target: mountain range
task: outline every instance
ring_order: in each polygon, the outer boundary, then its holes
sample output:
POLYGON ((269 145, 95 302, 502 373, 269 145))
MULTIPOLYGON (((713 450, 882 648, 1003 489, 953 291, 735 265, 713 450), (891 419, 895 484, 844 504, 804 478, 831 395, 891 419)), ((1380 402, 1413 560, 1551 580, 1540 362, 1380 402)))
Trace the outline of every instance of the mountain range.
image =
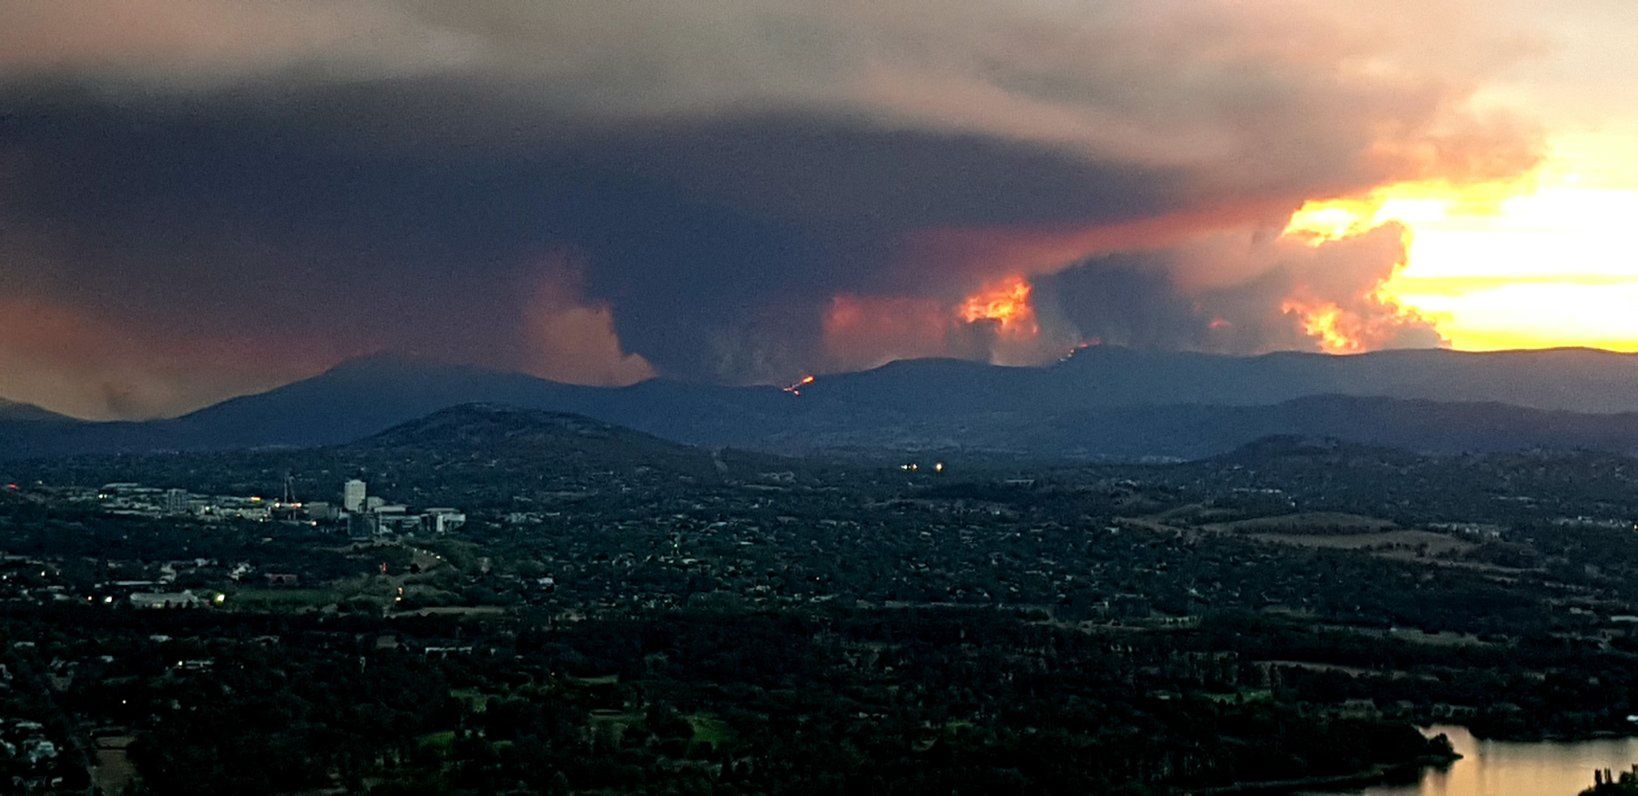
POLYGON ((83 422, 24 404, 0 401, 0 458, 98 453, 329 445, 360 439, 453 405, 483 403, 578 414, 675 441, 791 453, 825 450, 978 449, 1063 457, 1196 457, 1214 455, 1270 434, 1313 435, 1434 453, 1543 447, 1638 451, 1638 355, 1583 349, 1475 353, 1440 350, 1401 350, 1342 356, 1290 352, 1244 357, 1097 346, 1044 367, 1007 367, 955 360, 906 360, 868 371, 822 376, 794 393, 769 386, 726 386, 657 379, 619 388, 568 385, 521 374, 386 354, 350 361, 321 374, 262 393, 235 398, 176 418, 141 422, 83 422))

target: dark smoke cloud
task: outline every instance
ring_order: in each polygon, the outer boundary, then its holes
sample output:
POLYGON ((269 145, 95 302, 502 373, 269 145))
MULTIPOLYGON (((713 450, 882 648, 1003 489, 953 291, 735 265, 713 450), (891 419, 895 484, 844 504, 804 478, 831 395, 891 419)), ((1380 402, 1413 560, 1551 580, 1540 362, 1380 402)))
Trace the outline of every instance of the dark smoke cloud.
POLYGON ((1294 305, 1335 306, 1339 327, 1368 348, 1434 347, 1444 342, 1428 320, 1404 313, 1376 296, 1377 286, 1405 260, 1404 229, 1391 223, 1359 236, 1315 245, 1258 233, 1220 233, 1202 236, 1167 249, 1096 257, 1035 280, 1045 324, 1059 333, 1101 342, 1144 348, 1197 350, 1239 354, 1278 350, 1320 350, 1323 344, 1305 328, 1305 317, 1294 305))
POLYGON ((1213 319, 1197 301, 1187 297, 1166 271, 1170 259, 1162 255, 1124 253, 1103 256, 1036 279, 1041 314, 1049 326, 1071 328, 1075 335, 1101 343, 1144 348, 1169 349, 1195 349, 1209 346, 1213 319))
POLYGON ((256 3, 154 0, 111 6, 70 2, 0 8, 0 278, 11 319, 0 318, 0 394, 100 416, 161 414, 314 372, 344 357, 390 347, 595 383, 624 383, 653 374, 726 381, 778 380, 809 369, 857 368, 898 356, 947 355, 1015 361, 1048 358, 1087 337, 1154 346, 1246 350, 1315 345, 1283 303, 1294 295, 1335 304, 1379 345, 1426 339, 1426 327, 1369 297, 1403 256, 1393 235, 1315 248, 1267 240, 1301 201, 1414 178, 1476 179, 1515 173, 1534 162, 1538 137, 1518 121, 1470 112, 1467 100, 1520 49, 1462 7, 1400 7, 1391 24, 1353 20, 1342 7, 1177 3, 1077 6, 871 3, 256 3), (955 316, 962 297, 1016 274, 1035 279, 1039 337, 955 316), (1436 31, 1459 22, 1475 32, 1452 44, 1436 31), (42 339, 29 325, 46 317, 56 331, 42 339))

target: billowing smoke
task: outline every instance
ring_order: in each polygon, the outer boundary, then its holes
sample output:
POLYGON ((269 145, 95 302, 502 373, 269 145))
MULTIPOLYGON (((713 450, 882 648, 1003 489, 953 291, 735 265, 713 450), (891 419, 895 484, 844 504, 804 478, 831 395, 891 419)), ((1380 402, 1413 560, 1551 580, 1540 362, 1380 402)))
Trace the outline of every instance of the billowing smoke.
POLYGON ((1 395, 105 417, 171 412, 322 369, 343 357, 389 347, 591 383, 625 383, 654 374, 729 382, 782 381, 802 372, 863 367, 901 356, 954 356, 1008 362, 1048 361, 1087 339, 1235 351, 1337 344, 1370 346, 1436 342, 1424 320, 1403 316, 1373 293, 1404 255, 1396 229, 1315 247, 1277 235, 1301 202, 1408 179, 1486 180, 1531 168, 1540 140, 1527 123, 1473 108, 1472 98, 1521 48, 1478 9, 1406 3, 1363 24, 1345 7, 1302 3, 958 4, 930 13, 924 3, 262 3, 54 3, 0 8, 0 275, 7 303, 49 313, 58 331, 43 345, 23 322, 0 320, 1 395), (969 312, 971 301, 1022 287, 1021 308, 969 312), (1454 44, 1438 32, 1459 24, 1471 32, 1454 44))
POLYGON ((1312 245, 1286 236, 1218 233, 1165 250, 1098 256, 1037 280, 1043 313, 1051 326, 1091 341, 1148 348, 1197 350, 1239 354, 1276 350, 1324 350, 1346 352, 1397 347, 1433 347, 1444 342, 1429 320, 1410 313, 1379 294, 1381 286, 1404 262, 1404 229, 1391 223, 1358 236, 1312 245))

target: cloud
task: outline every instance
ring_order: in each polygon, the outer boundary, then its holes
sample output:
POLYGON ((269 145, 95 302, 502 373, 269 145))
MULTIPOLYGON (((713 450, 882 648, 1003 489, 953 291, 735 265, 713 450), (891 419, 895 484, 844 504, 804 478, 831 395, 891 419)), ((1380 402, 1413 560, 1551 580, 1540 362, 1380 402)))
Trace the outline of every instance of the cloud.
MULTIPOLYGON (((807 370, 859 368, 891 357, 941 355, 1014 362, 1049 359, 1083 335, 1240 350, 1315 345, 1283 300, 1337 305, 1340 319, 1392 317, 1368 295, 1398 260, 1389 243, 1307 249, 1268 241, 1302 201, 1405 179, 1476 180, 1530 169, 1541 145, 1533 126, 1473 99, 1531 44, 1488 23, 1481 7, 1396 4, 1365 19, 1345 8, 1302 3, 988 4, 832 3, 251 3, 198 1, 107 5, 72 2, 0 6, 0 252, 0 277, 31 298, 186 346, 215 339, 319 339, 296 356, 310 372, 354 350, 402 348, 590 383, 622 383, 651 374, 722 381, 778 381, 807 370), (1017 276, 1037 283, 1040 336, 1030 340, 958 314, 967 295, 1017 276), (1131 293, 1156 296, 1151 318, 1106 303, 1131 293), (562 285, 542 276, 543 261, 575 264, 562 285)), ((1403 318, 1358 330, 1375 345, 1406 339, 1383 331, 1417 326, 1403 318)), ((195 376, 225 394, 243 381, 208 374, 195 376)))
POLYGON ((1196 350, 1241 354, 1278 350, 1325 350, 1345 352, 1383 348, 1434 347, 1445 343, 1429 320, 1413 314, 1379 295, 1379 290, 1405 263, 1405 230, 1397 224, 1386 224, 1358 236, 1314 244, 1269 233, 1213 232, 1161 250, 1098 256, 1036 281, 1046 325, 1064 335, 1135 347, 1196 350))
POLYGON ((0 11, 0 66, 13 75, 41 72, 78 73, 110 88, 185 91, 215 89, 272 72, 298 71, 304 81, 324 81, 345 75, 347 80, 368 80, 458 68, 481 43, 425 23, 389 2, 333 3, 299 0, 283 3, 228 2, 221 0, 143 0, 114 4, 75 0, 28 6, 11 6, 0 11))
POLYGON ((588 305, 581 293, 581 276, 576 266, 566 259, 557 259, 542 269, 538 293, 528 312, 528 332, 532 332, 532 344, 524 347, 513 367, 549 378, 609 385, 628 385, 655 376, 653 368, 643 357, 625 352, 614 330, 611 310, 606 304, 588 305))

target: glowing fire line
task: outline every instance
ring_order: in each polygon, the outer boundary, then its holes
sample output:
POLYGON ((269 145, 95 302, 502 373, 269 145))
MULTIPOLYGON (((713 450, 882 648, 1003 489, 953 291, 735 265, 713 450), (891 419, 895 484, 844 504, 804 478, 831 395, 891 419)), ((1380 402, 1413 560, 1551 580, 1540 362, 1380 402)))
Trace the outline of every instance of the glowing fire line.
POLYGON ((802 393, 800 389, 815 382, 817 377, 810 375, 806 375, 797 381, 781 388, 783 392, 799 397, 802 393))

